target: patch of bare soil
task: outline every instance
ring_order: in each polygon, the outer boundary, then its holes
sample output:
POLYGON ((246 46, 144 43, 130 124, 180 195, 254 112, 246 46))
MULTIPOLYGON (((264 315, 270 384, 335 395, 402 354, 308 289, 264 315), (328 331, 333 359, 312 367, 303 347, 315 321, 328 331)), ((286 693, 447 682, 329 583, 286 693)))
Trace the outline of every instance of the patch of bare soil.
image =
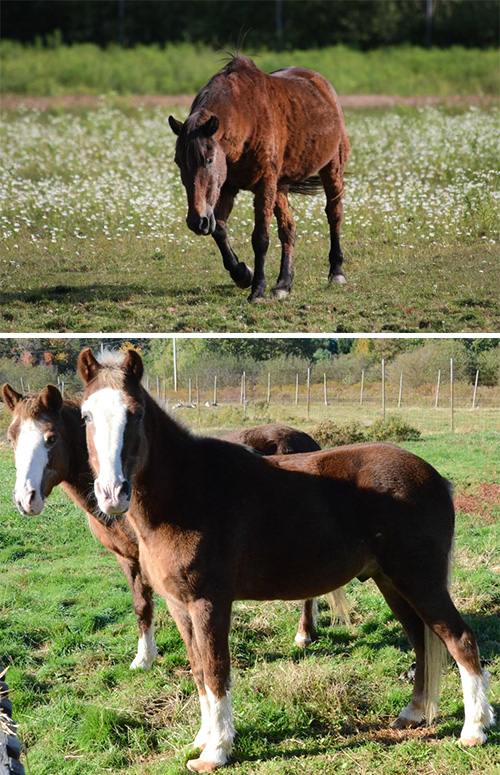
MULTIPOLYGON (((356 108, 378 108, 391 107, 399 105, 413 107, 441 104, 464 106, 472 105, 477 106, 487 106, 499 101, 496 97, 480 95, 421 96, 406 97, 390 95, 345 95, 340 97, 340 101, 343 107, 356 108)), ((41 110, 98 107, 106 102, 108 98, 89 95, 65 95, 40 97, 9 94, 1 95, 0 105, 3 109, 14 110, 21 108, 41 110)), ((194 95, 131 95, 114 97, 113 100, 116 104, 131 105, 135 107, 162 107, 181 106, 190 107, 194 95)))
POLYGON ((496 519, 492 511, 496 507, 500 506, 500 484, 483 483, 475 487, 471 490, 463 490, 455 493, 454 500, 456 509, 470 514, 474 514, 481 518, 484 522, 492 522, 496 519))

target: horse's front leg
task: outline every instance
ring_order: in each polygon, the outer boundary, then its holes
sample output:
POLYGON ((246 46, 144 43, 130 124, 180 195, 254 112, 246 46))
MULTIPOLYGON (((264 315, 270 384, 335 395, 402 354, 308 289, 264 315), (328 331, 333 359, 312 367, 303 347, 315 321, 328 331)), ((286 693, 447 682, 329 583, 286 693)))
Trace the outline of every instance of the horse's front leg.
POLYGON ((269 231, 276 198, 276 181, 264 180, 256 190, 254 199, 255 225, 252 235, 252 245, 255 257, 254 274, 252 285, 252 291, 247 300, 252 301, 264 298, 266 289, 266 284, 264 272, 265 259, 269 245, 269 231))
POLYGON ((153 591, 141 569, 139 561, 135 558, 126 557, 116 554, 117 560, 127 579, 132 595, 134 610, 136 615, 139 633, 137 653, 129 669, 143 668, 148 671, 158 653, 154 635, 153 612, 154 608, 153 597, 153 591))
POLYGON ((172 600, 167 600, 167 605, 186 646, 187 653, 194 679, 198 690, 201 714, 201 726, 193 743, 193 747, 204 749, 210 737, 212 720, 210 704, 205 685, 202 660, 195 635, 191 617, 187 609, 182 605, 172 600))
POLYGON ((282 248, 280 272, 276 285, 272 291, 272 295, 277 298, 282 298, 287 296, 292 289, 294 269, 293 260, 293 255, 296 233, 296 226, 288 202, 286 190, 278 190, 274 210, 278 228, 278 233, 282 248))
POLYGON ((303 647, 310 645, 314 637, 316 626, 318 607, 317 598, 304 600, 303 602, 301 616, 299 621, 298 630, 294 640, 296 645, 303 647))
POLYGON ((210 711, 210 735, 198 759, 189 760, 187 766, 191 771, 199 773, 211 772, 227 763, 230 755, 235 732, 229 691, 230 678, 229 632, 231 613, 231 604, 220 600, 214 601, 203 599, 190 605, 189 610, 192 619, 195 637, 201 658, 207 703, 210 711))
POLYGON ((227 186, 223 186, 216 206, 214 212, 216 220, 216 226, 213 237, 221 253, 225 269, 229 271, 231 277, 238 287, 243 288, 247 288, 252 284, 253 272, 244 262, 240 262, 237 256, 233 250, 228 240, 226 224, 233 207, 235 197, 239 190, 227 186))

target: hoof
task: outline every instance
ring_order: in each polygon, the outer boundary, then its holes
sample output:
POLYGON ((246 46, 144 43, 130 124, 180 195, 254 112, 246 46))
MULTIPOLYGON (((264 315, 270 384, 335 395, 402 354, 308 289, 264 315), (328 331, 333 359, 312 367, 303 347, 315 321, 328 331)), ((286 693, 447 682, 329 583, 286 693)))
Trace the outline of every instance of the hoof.
POLYGON ((305 636, 298 633, 297 633, 294 640, 296 646, 301 647, 305 647, 309 646, 312 642, 312 638, 309 636, 305 636))
POLYGON ((187 767, 190 771, 198 773, 208 773, 212 772, 221 766, 223 766, 215 763, 204 761, 199 758, 198 759, 188 760, 187 767))
POLYGON ((473 747, 481 745, 486 741, 486 736, 484 733, 480 736, 470 737, 461 737, 457 740, 457 744, 461 745, 465 747, 473 747))
POLYGON ((256 291, 252 291, 252 292, 248 297, 248 302, 264 302, 265 300, 265 291, 263 290, 257 289, 256 291))
POLYGON ((253 272, 244 262, 240 262, 237 266, 235 270, 231 274, 232 279, 238 287, 244 289, 250 287, 252 283, 253 277, 253 272))
POLYGON ((342 274, 337 274, 333 275, 329 275, 329 276, 328 280, 329 284, 344 284, 346 283, 346 279, 344 275, 342 274))
POLYGON ((284 288, 275 287, 271 292, 272 297, 278 299, 286 298, 289 295, 290 291, 284 288))

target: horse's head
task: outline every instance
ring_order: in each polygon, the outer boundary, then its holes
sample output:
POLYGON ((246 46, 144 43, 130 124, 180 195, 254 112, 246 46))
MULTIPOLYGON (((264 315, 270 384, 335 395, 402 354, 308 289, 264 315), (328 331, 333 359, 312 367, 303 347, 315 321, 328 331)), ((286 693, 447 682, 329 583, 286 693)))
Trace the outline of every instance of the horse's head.
POLYGON ((175 161, 180 170, 182 182, 186 190, 188 202, 188 213, 186 221, 189 228, 197 234, 206 235, 211 234, 215 231, 216 223, 214 209, 219 197, 221 188, 227 177, 226 155, 221 145, 219 120, 216 115, 206 115, 202 112, 193 114, 183 123, 170 116, 169 123, 172 130, 178 137, 176 145, 175 161))
POLYGON ((61 416, 61 409, 63 402, 61 394, 55 386, 49 385, 40 393, 23 396, 15 391, 10 385, 4 384, 2 388, 3 400, 14 417, 7 431, 7 438, 14 448, 16 472, 16 481, 13 495, 15 504, 21 513, 27 515, 37 515, 43 510, 45 497, 49 495, 53 487, 63 481, 67 473, 68 457, 65 450, 63 422, 61 416))
POLYGON ((139 469, 145 446, 144 413, 144 392, 140 384, 143 372, 142 360, 134 350, 129 350, 125 357, 122 353, 106 355, 98 361, 88 348, 81 352, 78 361, 78 371, 85 385, 81 410, 85 422, 90 465, 95 476, 94 489, 100 510, 108 515, 123 515, 129 507, 132 494, 131 482, 139 469))

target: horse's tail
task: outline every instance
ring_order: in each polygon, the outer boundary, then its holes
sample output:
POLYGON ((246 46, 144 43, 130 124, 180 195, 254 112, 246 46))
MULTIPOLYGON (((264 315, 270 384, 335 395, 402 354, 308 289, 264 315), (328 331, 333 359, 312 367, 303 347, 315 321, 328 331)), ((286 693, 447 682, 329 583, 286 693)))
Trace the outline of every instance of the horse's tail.
POLYGON ((342 622, 350 627, 351 623, 351 619, 350 619, 348 603, 343 586, 331 592, 326 595, 330 608, 333 623, 342 622))
POLYGON ((290 185, 289 191, 292 193, 304 195, 316 195, 323 191, 323 186, 319 175, 315 175, 303 181, 295 182, 290 185))
MULTIPOLYGON (((438 701, 443 673, 447 659, 448 651, 441 639, 425 624, 424 645, 425 650, 424 673, 424 714, 428 724, 432 723, 437 713, 438 701)), ((447 577, 447 587, 449 590, 451 579, 451 569, 453 548, 449 551, 447 577)), ((452 485, 448 481, 447 484, 451 497, 452 489, 452 485)))
POLYGON ((441 685, 443 671, 446 662, 447 650, 440 638, 426 625, 425 628, 425 656, 424 679, 424 696, 423 700, 424 710, 424 715, 428 724, 431 724, 437 715, 438 701, 441 685))

